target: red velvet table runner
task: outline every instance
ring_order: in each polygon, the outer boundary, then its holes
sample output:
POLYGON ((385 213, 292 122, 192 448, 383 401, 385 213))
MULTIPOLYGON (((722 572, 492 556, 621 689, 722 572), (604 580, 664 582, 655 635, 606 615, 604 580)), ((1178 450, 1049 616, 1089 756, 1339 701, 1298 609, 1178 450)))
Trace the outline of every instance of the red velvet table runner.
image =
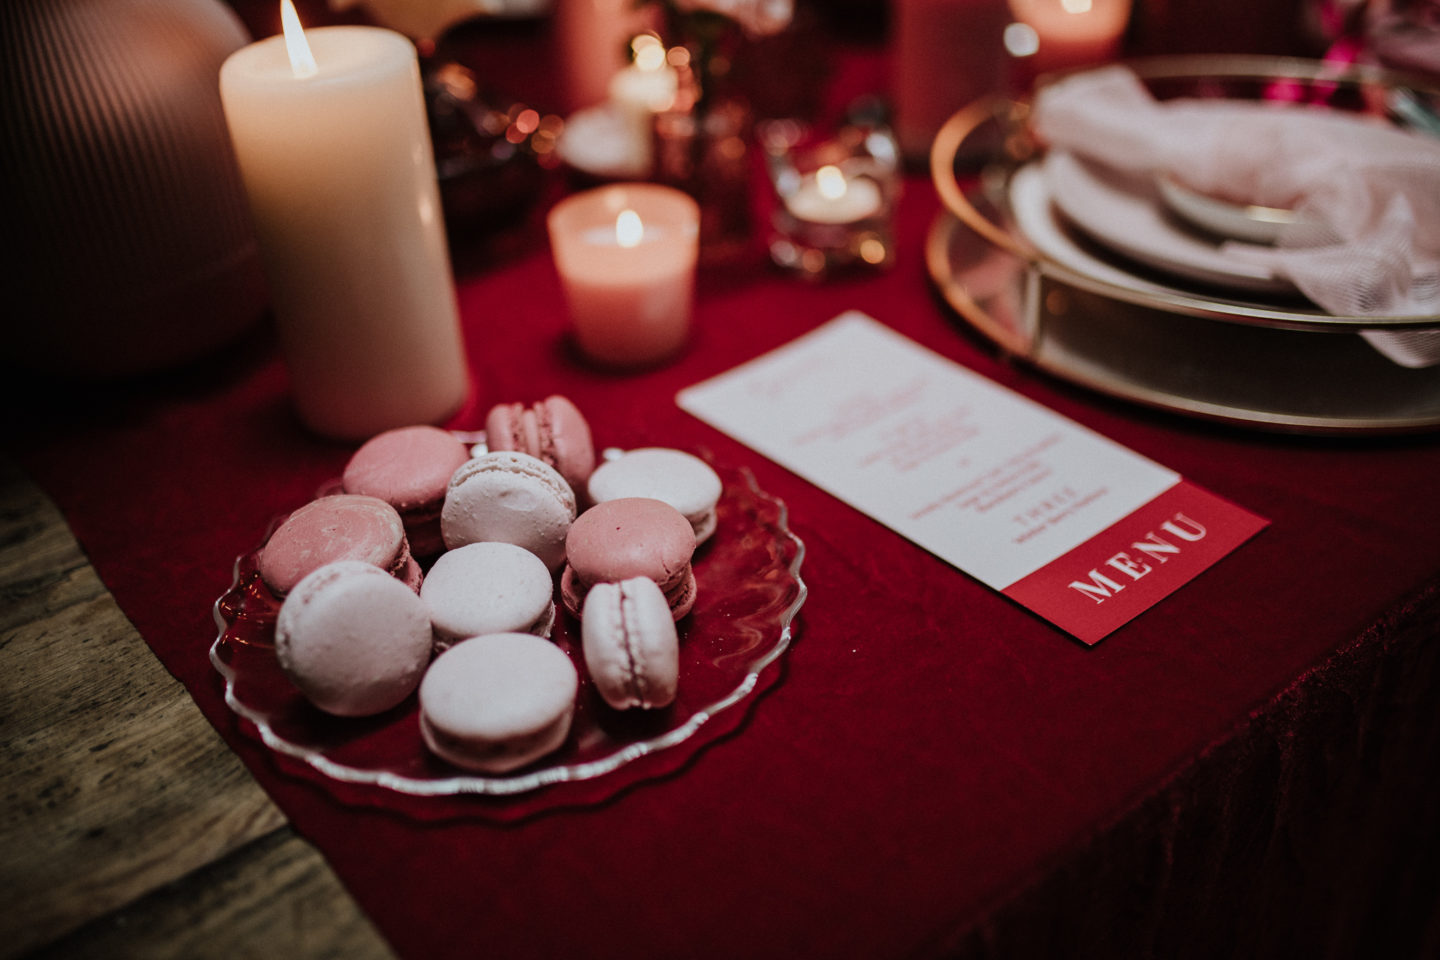
POLYGON ((1066 931, 1085 933, 1076 953, 1199 955, 1245 922, 1216 891, 1241 889, 1206 852, 1207 841, 1264 853, 1235 864, 1270 864, 1277 884, 1300 862, 1330 874, 1327 890, 1345 890, 1352 862, 1305 860, 1301 833, 1277 839, 1277 794, 1300 823, 1346 783, 1352 813, 1435 786, 1434 756, 1399 784, 1357 760, 1332 769, 1315 747, 1302 792, 1276 743, 1329 743, 1332 709, 1289 710, 1311 681, 1354 699, 1350 739, 1361 758, 1427 748, 1423 695, 1435 677, 1436 576, 1440 573, 1440 445, 1430 438, 1343 441, 1257 435, 1102 400, 1001 360, 932 294, 922 263, 923 237, 939 205, 927 182, 910 180, 898 218, 899 257, 891 272, 814 284, 753 261, 703 275, 692 347, 672 366, 623 377, 589 370, 567 348, 559 283, 544 249, 463 273, 459 290, 477 396, 455 425, 475 428, 489 403, 566 393, 589 415, 599 445, 661 444, 710 451, 719 462, 752 468, 761 487, 788 502, 810 592, 791 650, 751 702, 703 745, 599 781, 508 800, 400 798, 377 790, 341 789, 271 754, 227 709, 209 658, 212 601, 229 586, 232 558, 256 546, 270 519, 305 502, 344 465, 351 449, 307 436, 287 407, 285 374, 263 333, 199 368, 125 387, 74 391, 22 425, 12 444, 23 466, 55 498, 122 610, 299 830, 317 846, 402 956, 775 957, 1047 954, 1066 931), (1148 456, 1273 521, 1265 532, 1096 647, 1088 648, 840 502, 678 410, 674 392, 783 343, 847 309, 860 309, 917 341, 1148 456), (1164 873, 1164 895, 1221 924, 1193 940, 1168 940, 1130 915, 1156 916, 1155 876, 1164 873))

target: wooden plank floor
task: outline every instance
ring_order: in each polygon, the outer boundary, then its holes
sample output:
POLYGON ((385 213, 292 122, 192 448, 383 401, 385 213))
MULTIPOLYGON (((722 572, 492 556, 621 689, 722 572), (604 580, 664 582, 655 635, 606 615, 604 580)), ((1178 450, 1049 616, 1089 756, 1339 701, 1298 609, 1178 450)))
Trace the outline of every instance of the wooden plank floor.
POLYGON ((17 957, 384 958, 393 955, 315 850, 291 830, 280 813, 201 715, 185 690, 159 663, 98 578, 53 503, 8 460, 0 461, 0 785, 0 960, 17 957))

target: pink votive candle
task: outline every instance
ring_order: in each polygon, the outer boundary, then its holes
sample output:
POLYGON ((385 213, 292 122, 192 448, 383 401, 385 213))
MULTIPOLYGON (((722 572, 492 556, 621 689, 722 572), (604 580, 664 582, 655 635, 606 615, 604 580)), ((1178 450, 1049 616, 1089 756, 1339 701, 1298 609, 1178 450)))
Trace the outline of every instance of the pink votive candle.
POLYGON ((606 186, 567 197, 552 209, 547 220, 551 246, 570 313, 574 338, 583 353, 599 364, 612 367, 638 367, 658 363, 675 355, 685 343, 690 326, 698 248, 699 205, 684 192, 658 185, 626 183, 606 186))
POLYGON ((1131 0, 1009 0, 1017 21, 1033 29, 1035 48, 1027 63, 1032 74, 1064 71, 1111 61, 1118 56, 1132 6, 1131 0))

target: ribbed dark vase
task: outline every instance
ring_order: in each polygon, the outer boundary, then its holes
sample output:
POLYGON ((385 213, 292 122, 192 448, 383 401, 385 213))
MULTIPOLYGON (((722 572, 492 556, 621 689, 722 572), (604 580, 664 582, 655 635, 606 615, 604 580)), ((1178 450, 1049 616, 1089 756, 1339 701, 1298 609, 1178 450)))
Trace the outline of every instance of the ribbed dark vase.
POLYGON ((218 95, 218 70, 228 54, 249 41, 245 27, 221 0, 6 0, 0 4, 0 89, 4 133, 0 140, 0 230, 7 282, 3 304, 7 361, 35 371, 81 377, 108 377, 148 372, 194 359, 232 340, 264 312, 265 296, 256 246, 218 95))

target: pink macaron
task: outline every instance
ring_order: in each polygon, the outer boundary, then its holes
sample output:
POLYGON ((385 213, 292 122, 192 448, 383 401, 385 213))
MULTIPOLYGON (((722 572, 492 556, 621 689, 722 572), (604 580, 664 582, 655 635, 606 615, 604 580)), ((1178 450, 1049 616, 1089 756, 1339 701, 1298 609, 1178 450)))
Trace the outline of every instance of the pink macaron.
POLYGON ((432 426, 412 426, 385 431, 371 438, 352 455, 343 472, 342 485, 346 493, 372 496, 390 503, 402 517, 413 555, 426 558, 445 549, 440 531, 440 516, 449 480, 453 474, 469 457, 468 447, 451 433, 432 426))
POLYGON ((526 633, 502 633, 471 638, 452 647, 433 661, 419 688, 421 734, 428 748, 440 758, 468 770, 499 775, 524 766, 562 747, 570 729, 578 687, 578 673, 568 656, 550 641, 526 633))
POLYGON ((650 447, 631 450, 603 463, 592 473, 588 482, 588 495, 593 503, 628 497, 645 497, 662 500, 674 507, 690 522, 695 532, 697 545, 705 542, 715 531, 717 524, 717 505, 722 493, 722 481, 714 469, 702 459, 684 451, 668 448, 650 447))
POLYGON ((552 572, 564 563, 566 537, 576 514, 574 493, 563 477, 545 462, 521 452, 490 452, 468 461, 451 477, 441 518, 443 539, 448 549, 483 541, 509 542, 535 553, 552 572))
POLYGON ((654 581, 643 576, 615 583, 596 583, 586 594, 582 620, 582 639, 584 658, 590 678, 603 699, 613 708, 663 708, 673 702, 677 692, 679 671, 678 636, 668 602, 654 581))
POLYGON ((421 580, 421 570, 411 554, 401 518, 395 509, 383 500, 366 496, 342 494, 317 499, 295 511, 273 532, 257 558, 260 577, 275 595, 284 596, 312 571, 328 563, 343 560, 357 560, 380 567, 418 591, 421 580))
POLYGON ((665 596, 674 621, 690 612, 695 600, 696 584, 691 562, 695 547, 695 533, 689 522, 671 505, 652 498, 622 498, 598 504, 581 514, 571 526, 566 544, 568 562, 561 579, 561 600, 572 615, 580 618, 587 591, 596 583, 621 581, 644 576, 656 582, 665 596))
POLYGON ((457 642, 479 635, 507 632, 521 632, 549 638, 554 623, 553 580, 545 564, 530 550, 505 542, 476 542, 441 554, 426 576, 419 595, 429 606, 437 651, 442 651, 457 642))
POLYGON ((584 494, 586 482, 595 465, 594 445, 589 424, 574 404, 565 396, 553 395, 528 407, 520 402, 495 405, 488 413, 485 426, 487 448, 491 451, 519 451, 538 458, 556 469, 568 482, 578 497, 584 494))
POLYGON ((341 561, 324 565, 304 577, 288 595, 278 614, 275 631, 275 649, 282 671, 313 705, 331 714, 350 717, 374 715, 398 705, 418 686, 430 660, 432 639, 428 608, 415 592, 374 565, 360 561, 341 561))

